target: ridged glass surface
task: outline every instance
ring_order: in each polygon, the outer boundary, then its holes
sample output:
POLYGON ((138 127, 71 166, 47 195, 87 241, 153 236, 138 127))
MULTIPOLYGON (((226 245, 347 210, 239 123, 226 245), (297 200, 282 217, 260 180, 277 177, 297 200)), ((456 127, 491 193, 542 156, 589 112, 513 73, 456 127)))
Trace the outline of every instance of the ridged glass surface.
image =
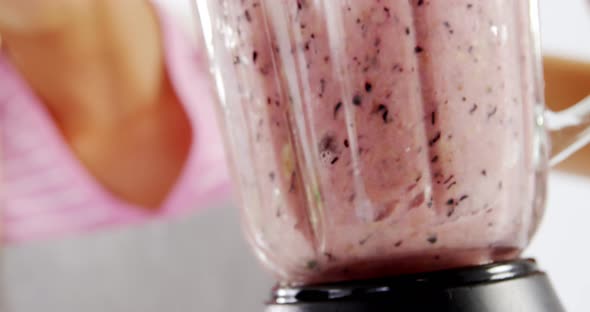
POLYGON ((219 97, 234 177, 239 192, 247 235, 260 259, 285 283, 303 284, 354 279, 486 263, 516 257, 528 243, 542 215, 545 160, 543 130, 537 122, 542 111, 539 82, 538 49, 528 1, 500 0, 362 0, 210 0, 197 2, 219 97))

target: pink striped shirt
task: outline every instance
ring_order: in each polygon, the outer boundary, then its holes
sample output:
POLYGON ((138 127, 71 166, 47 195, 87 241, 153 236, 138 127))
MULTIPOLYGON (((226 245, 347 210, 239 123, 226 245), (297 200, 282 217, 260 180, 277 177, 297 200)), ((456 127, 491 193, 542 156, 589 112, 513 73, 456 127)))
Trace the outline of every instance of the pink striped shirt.
POLYGON ((198 209, 228 194, 229 181, 212 101, 206 67, 201 56, 169 17, 161 14, 162 33, 164 37, 166 65, 178 98, 183 103, 194 133, 189 157, 180 178, 158 212, 149 212, 115 197, 98 184, 72 153, 44 106, 18 73, 0 52, 0 138, 3 178, 2 237, 5 243, 20 243, 33 240, 57 238, 68 235, 136 223, 159 217, 166 217, 198 209))

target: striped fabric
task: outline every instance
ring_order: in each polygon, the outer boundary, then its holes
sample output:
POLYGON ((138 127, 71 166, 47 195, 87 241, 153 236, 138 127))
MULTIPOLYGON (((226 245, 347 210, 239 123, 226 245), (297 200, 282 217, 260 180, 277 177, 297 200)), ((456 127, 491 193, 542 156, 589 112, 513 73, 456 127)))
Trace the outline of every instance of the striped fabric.
POLYGON ((159 211, 152 213, 118 199, 99 185, 73 155, 41 102, 0 52, 0 142, 2 162, 2 238, 5 243, 20 243, 37 240, 42 240, 140 222, 156 218, 172 216, 208 206, 210 202, 228 194, 229 181, 212 101, 206 68, 202 59, 171 18, 161 14, 161 23, 165 40, 167 68, 178 97, 184 105, 194 132, 190 155, 184 170, 175 187, 159 211))

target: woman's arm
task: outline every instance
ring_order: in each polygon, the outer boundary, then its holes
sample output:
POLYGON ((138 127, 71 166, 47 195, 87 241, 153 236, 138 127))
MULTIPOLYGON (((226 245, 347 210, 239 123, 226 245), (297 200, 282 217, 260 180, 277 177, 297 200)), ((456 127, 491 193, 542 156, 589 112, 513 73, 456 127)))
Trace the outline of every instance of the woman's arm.
MULTIPOLYGON (((581 62, 557 57, 548 56, 544 58, 544 67, 546 86, 545 91, 546 101, 549 108, 557 111, 565 109, 575 104, 589 95, 590 95, 590 63, 581 62)), ((558 166, 559 169, 578 174, 590 176, 590 145, 578 152, 558 166)))

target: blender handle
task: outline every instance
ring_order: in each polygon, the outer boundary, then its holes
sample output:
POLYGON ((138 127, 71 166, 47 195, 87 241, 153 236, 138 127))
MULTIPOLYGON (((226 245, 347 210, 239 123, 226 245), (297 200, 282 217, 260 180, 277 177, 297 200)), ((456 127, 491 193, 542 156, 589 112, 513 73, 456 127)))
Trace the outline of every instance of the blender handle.
POLYGON ((577 104, 567 109, 558 112, 546 111, 544 117, 536 122, 540 125, 545 125, 549 131, 552 138, 552 148, 549 165, 553 166, 566 159, 577 151, 590 143, 590 95, 577 104))

